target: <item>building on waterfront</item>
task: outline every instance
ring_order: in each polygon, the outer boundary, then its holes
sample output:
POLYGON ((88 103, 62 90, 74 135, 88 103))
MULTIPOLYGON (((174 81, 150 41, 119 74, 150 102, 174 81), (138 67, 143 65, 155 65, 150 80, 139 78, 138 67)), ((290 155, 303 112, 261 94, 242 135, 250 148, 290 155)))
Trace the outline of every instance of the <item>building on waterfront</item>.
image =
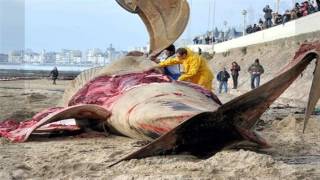
POLYGON ((70 65, 77 64, 81 64, 83 60, 82 59, 82 52, 79 50, 72 50, 62 49, 61 52, 55 54, 56 59, 55 63, 58 64, 70 65))
POLYGON ((123 56, 124 56, 129 52, 125 51, 116 51, 116 49, 112 46, 114 45, 110 44, 105 53, 105 56, 107 60, 107 64, 108 63, 112 62, 122 57, 123 56))
POLYGON ((43 63, 46 64, 56 64, 57 54, 56 52, 48 52, 43 55, 44 56, 43 63))
POLYGON ((11 51, 8 55, 0 54, 0 62, 6 63, 17 64, 45 64, 68 65, 89 65, 100 66, 108 64, 113 61, 118 59, 122 56, 126 55, 128 51, 118 51, 111 45, 104 51, 98 48, 90 49, 83 53, 81 50, 75 50, 63 49, 59 52, 46 52, 46 50, 43 50, 39 53, 35 52, 31 49, 11 51))
POLYGON ((101 49, 97 48, 93 48, 95 49, 90 49, 87 51, 86 58, 86 62, 94 65, 103 65, 108 63, 104 53, 103 53, 101 49))
POLYGON ((112 44, 110 44, 105 53, 105 58, 107 58, 109 62, 109 63, 115 60, 116 58, 116 51, 112 44))
POLYGON ((8 62, 14 64, 18 64, 23 63, 24 59, 24 51, 22 50, 13 50, 15 51, 11 51, 8 56, 8 62))
POLYGON ((0 63, 7 63, 8 62, 8 58, 9 58, 8 54, 0 54, 0 63))
POLYGON ((81 64, 83 60, 82 55, 82 51, 78 50, 73 50, 71 53, 72 62, 71 60, 72 64, 81 64))
POLYGON ((33 51, 28 49, 28 50, 25 51, 23 55, 24 59, 23 57, 23 63, 30 64, 39 64, 43 63, 41 56, 39 53, 33 52, 33 51))

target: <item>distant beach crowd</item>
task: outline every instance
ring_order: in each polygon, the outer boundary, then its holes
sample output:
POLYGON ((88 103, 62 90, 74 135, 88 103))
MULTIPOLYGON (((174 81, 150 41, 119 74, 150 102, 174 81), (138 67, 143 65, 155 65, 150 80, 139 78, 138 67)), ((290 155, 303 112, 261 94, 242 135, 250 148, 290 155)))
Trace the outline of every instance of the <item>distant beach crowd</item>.
MULTIPOLYGON (((253 33, 279 25, 283 25, 288 22, 303 17, 307 16, 316 12, 320 11, 320 0, 307 0, 309 1, 304 1, 300 3, 296 3, 292 10, 288 9, 282 14, 278 12, 274 12, 268 4, 262 10, 264 14, 264 18, 259 19, 258 23, 249 25, 246 27, 245 32, 247 34, 253 33)), ((206 45, 227 41, 241 36, 244 34, 241 32, 237 32, 234 28, 226 31, 226 32, 217 30, 205 33, 204 35, 196 36, 193 40, 193 44, 208 44, 206 45)))
POLYGON ((279 25, 284 24, 292 20, 298 19, 298 18, 302 17, 307 16, 316 12, 320 11, 320 0, 310 1, 304 1, 301 3, 296 3, 294 8, 290 10, 289 9, 284 12, 284 14, 281 14, 277 12, 275 12, 271 9, 269 5, 265 5, 267 6, 263 9, 264 15, 264 19, 263 21, 261 17, 258 23, 259 24, 249 25, 246 29, 246 33, 249 34, 273 27, 279 25))

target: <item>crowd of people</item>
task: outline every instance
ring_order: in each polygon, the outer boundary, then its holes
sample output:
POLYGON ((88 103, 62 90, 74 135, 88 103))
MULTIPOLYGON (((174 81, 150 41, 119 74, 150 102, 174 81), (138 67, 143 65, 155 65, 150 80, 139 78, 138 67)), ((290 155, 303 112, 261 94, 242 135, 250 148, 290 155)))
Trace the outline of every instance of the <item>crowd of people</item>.
POLYGON ((214 35, 213 37, 210 33, 206 33, 208 34, 202 36, 198 36, 193 39, 193 43, 196 44, 208 44, 206 45, 212 44, 216 42, 214 35))
POLYGON ((273 12, 269 5, 265 5, 267 6, 263 9, 264 15, 264 22, 261 17, 258 23, 259 24, 249 25, 246 29, 246 33, 248 34, 263 30, 268 28, 282 24, 284 24, 292 20, 299 19, 297 18, 303 17, 316 12, 320 10, 320 0, 307 0, 309 1, 304 1, 301 3, 296 3, 294 8, 290 10, 285 10, 284 14, 280 14, 277 12, 273 12))
MULTIPOLYGON (((260 78, 263 73, 264 73, 264 69, 262 65, 260 64, 259 59, 256 59, 254 63, 249 67, 248 72, 249 74, 250 72, 251 80, 251 89, 254 89, 259 87, 260 85, 260 78)), ((226 94, 228 91, 228 82, 230 78, 230 73, 228 72, 226 67, 224 67, 217 75, 217 79, 219 83, 219 93, 222 93, 223 89, 226 94)), ((238 84, 239 72, 241 71, 241 67, 236 63, 238 62, 233 62, 230 69, 231 75, 233 82, 233 89, 237 89, 238 88, 238 84)))
MULTIPOLYGON (((301 3, 296 3, 293 9, 287 10, 282 14, 275 12, 268 4, 263 8, 264 18, 259 19, 258 23, 251 25, 246 26, 246 34, 250 34, 256 32, 289 22, 289 21, 297 19, 319 11, 320 11, 320 0, 308 0, 301 3)), ((243 32, 238 32, 234 29, 226 31, 220 31, 216 30, 212 32, 208 32, 203 35, 197 36, 193 39, 193 43, 197 45, 199 44, 206 45, 227 41, 238 37, 243 35, 243 32)))
MULTIPOLYGON (((180 48, 175 52, 175 47, 172 45, 163 51, 161 58, 155 57, 151 57, 151 61, 152 60, 159 64, 153 68, 159 67, 164 68, 166 74, 174 80, 191 82, 199 85, 208 90, 213 91, 212 84, 214 77, 212 72, 205 58, 199 54, 192 51, 192 50, 185 48, 180 48)), ((241 68, 237 62, 233 62, 230 69, 231 75, 230 74, 225 67, 217 74, 217 80, 219 83, 219 93, 222 93, 223 89, 227 94, 228 90, 228 81, 232 76, 233 84, 233 89, 238 89, 238 83, 239 73, 241 70, 241 68)), ((254 89, 260 86, 260 78, 264 71, 264 67, 260 64, 259 59, 256 59, 254 63, 248 68, 248 72, 251 76, 251 89, 254 89)))

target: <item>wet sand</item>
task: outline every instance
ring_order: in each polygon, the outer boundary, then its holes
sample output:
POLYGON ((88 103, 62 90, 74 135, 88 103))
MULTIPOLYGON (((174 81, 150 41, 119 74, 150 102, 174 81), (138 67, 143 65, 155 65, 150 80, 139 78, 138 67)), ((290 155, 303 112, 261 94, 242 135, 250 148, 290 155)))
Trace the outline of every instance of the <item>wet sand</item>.
MULTIPOLYGON (((306 134, 302 134, 302 108, 284 106, 276 103, 263 116, 257 127, 261 135, 265 137, 273 147, 265 150, 223 150, 205 161, 189 155, 182 155, 154 157, 138 160, 123 162, 111 168, 107 166, 126 154, 138 149, 137 141, 129 138, 111 135, 107 137, 100 135, 89 137, 84 136, 51 138, 35 138, 28 142, 19 144, 11 143, 1 138, 0 145, 0 179, 131 179, 260 179, 320 179, 320 121, 318 116, 313 116, 310 122, 306 134)), ((68 81, 59 81, 57 86, 51 85, 51 81, 43 80, 34 80, 30 81, 9 81, 0 83, 0 101, 1 105, 0 120, 11 118, 21 120, 29 118, 35 113, 45 108, 55 106, 61 98, 65 87, 68 81)), ((224 103, 234 97, 230 95, 221 95, 220 97, 224 103)))

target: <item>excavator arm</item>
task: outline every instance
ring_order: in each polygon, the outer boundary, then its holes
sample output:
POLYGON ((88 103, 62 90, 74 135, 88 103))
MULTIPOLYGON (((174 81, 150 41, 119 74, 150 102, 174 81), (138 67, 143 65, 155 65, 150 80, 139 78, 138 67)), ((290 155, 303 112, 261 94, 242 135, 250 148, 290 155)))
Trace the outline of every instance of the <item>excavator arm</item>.
POLYGON ((128 11, 132 13, 138 14, 143 21, 146 26, 149 33, 150 43, 150 55, 156 55, 158 54, 171 44, 173 44, 181 35, 184 31, 187 25, 189 18, 190 13, 190 9, 187 0, 116 0, 118 4, 128 11))

